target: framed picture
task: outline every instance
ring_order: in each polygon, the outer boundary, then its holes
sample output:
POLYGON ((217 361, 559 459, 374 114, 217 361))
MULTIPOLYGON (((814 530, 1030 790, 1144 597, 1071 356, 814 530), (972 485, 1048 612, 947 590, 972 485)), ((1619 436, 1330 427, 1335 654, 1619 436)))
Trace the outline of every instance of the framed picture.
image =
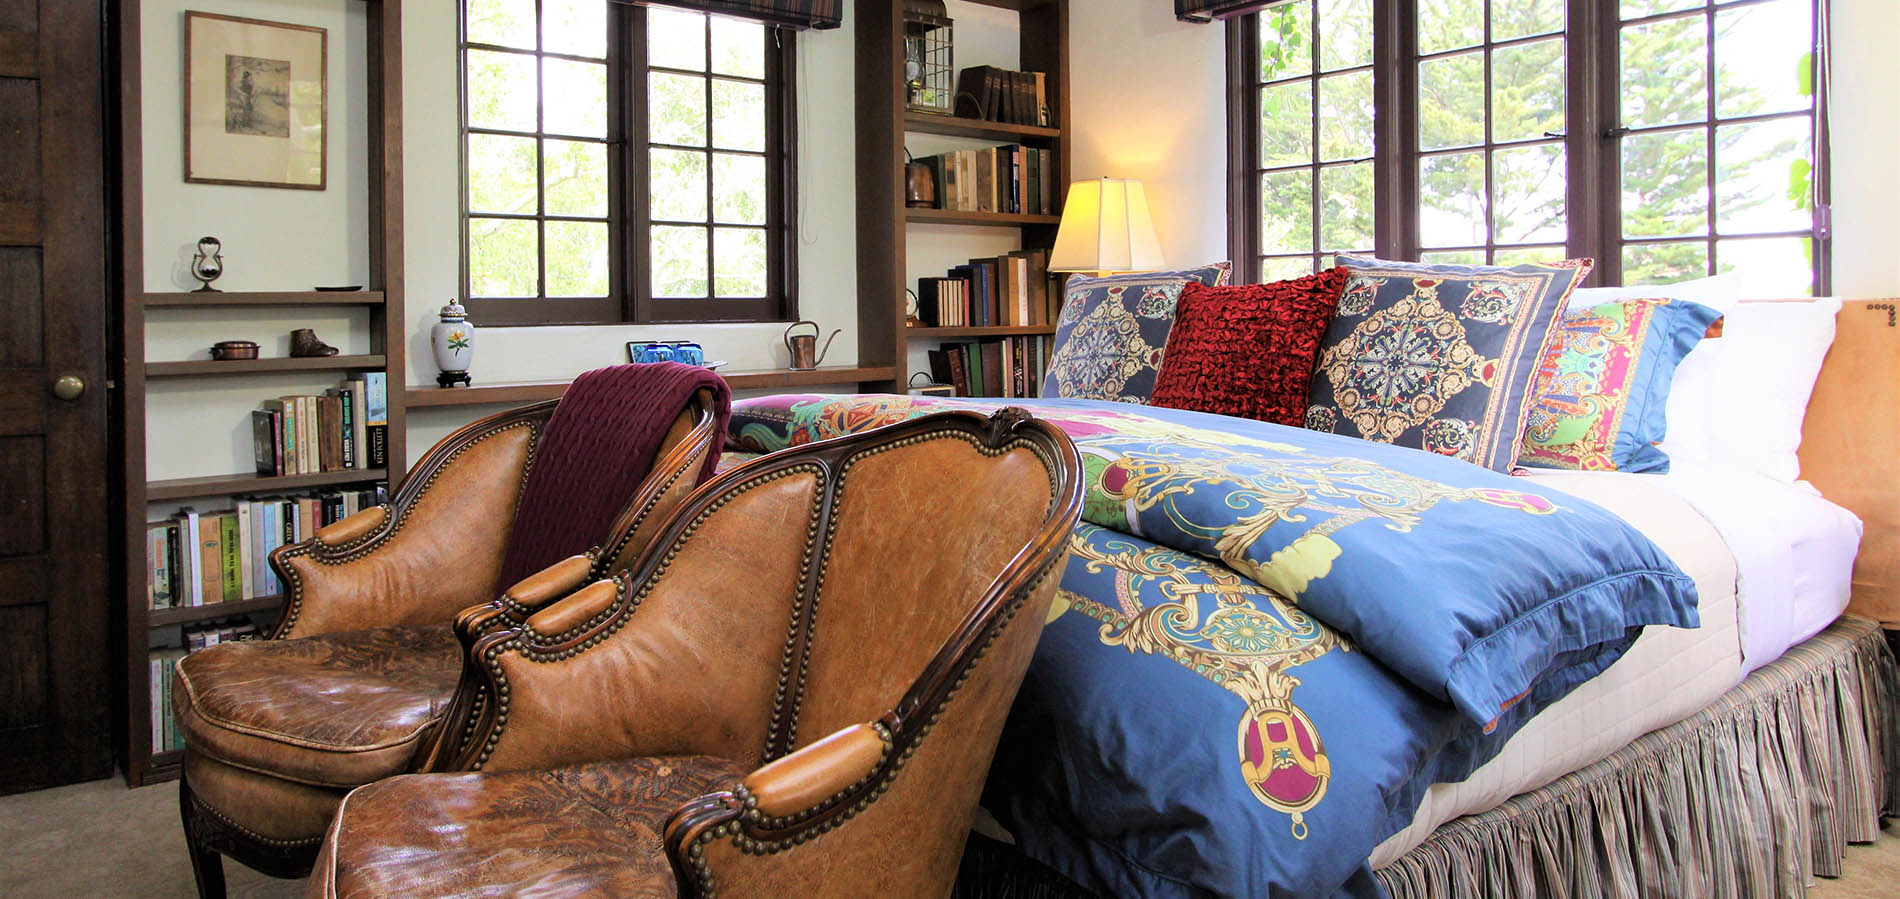
POLYGON ((185 181, 189 182, 325 190, 327 170, 327 32, 324 28, 186 11, 185 181))

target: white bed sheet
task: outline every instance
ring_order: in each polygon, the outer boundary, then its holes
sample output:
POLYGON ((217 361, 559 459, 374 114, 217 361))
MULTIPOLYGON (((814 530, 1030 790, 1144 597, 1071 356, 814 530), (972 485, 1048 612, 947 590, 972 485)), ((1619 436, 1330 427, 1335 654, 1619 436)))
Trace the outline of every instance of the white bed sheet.
POLYGON ((1852 569, 1862 533, 1862 523, 1853 513, 1823 498, 1810 484, 1781 482, 1739 466, 1705 464, 1676 466, 1666 475, 1642 475, 1697 508, 1721 534, 1736 559, 1743 648, 1743 676, 1771 662, 1793 646, 1820 632, 1846 609, 1850 597, 1852 569))
POLYGON ((1622 517, 1650 538, 1697 582, 1701 629, 1650 628, 1612 668, 1540 714, 1493 759, 1464 782, 1432 786, 1409 827, 1382 843, 1371 858, 1374 868, 1392 862, 1452 818, 1486 809, 1605 757, 1642 734, 1686 718, 1738 683, 1743 677, 1829 625, 1845 608, 1862 526, 1857 518, 1804 483, 1787 484, 1739 467, 1704 464, 1659 475, 1538 471, 1529 480, 1591 501, 1622 517))

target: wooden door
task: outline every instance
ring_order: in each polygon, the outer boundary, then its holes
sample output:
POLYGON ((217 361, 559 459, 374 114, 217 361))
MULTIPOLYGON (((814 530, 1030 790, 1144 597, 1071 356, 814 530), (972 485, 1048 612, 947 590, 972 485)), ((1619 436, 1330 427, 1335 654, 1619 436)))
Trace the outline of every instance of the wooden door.
POLYGON ((108 602, 110 514, 107 487, 106 309, 109 268, 104 171, 102 13, 99 0, 0 1, 0 794, 111 775, 108 602))

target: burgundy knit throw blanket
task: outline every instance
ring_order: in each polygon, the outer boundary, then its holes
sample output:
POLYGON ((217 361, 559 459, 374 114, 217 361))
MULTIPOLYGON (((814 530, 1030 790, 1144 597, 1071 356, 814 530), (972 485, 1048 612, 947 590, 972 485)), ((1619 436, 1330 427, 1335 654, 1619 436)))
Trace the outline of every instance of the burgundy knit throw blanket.
POLYGON ((501 582, 502 590, 551 564, 599 544, 654 465, 661 442, 696 390, 709 389, 715 398, 716 430, 708 458, 694 482, 709 478, 719 458, 730 413, 730 391, 723 379, 708 369, 666 362, 609 366, 580 375, 566 391, 539 440, 515 516, 501 582))

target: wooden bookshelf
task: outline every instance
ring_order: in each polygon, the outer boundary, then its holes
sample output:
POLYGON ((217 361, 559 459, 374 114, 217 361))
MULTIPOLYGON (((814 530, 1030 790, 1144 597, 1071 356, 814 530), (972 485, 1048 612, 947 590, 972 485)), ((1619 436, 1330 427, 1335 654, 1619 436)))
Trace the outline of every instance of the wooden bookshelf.
MULTIPOLYGON (((406 468, 404 390, 407 351, 404 270, 401 0, 367 0, 363 5, 364 47, 351 57, 366 85, 368 126, 357 132, 368 145, 362 180, 351 186, 362 193, 367 213, 367 270, 362 291, 319 291, 288 285, 270 291, 176 292, 148 290, 145 271, 142 98, 146 90, 176 91, 175 83, 142 83, 142 5, 136 0, 114 0, 117 106, 119 122, 117 241, 122 261, 116 272, 123 367, 114 373, 122 418, 118 448, 123 470, 116 516, 123 530, 122 631, 119 715, 114 742, 129 786, 177 778, 181 753, 152 751, 147 635, 151 629, 236 614, 269 612, 282 602, 276 596, 184 609, 148 609, 146 527, 151 503, 257 492, 277 493, 383 480, 395 491, 406 468), (381 371, 388 377, 387 468, 272 477, 241 473, 147 481, 147 382, 153 379, 350 370, 381 371), (149 361, 145 358, 146 313, 154 309, 179 310, 168 318, 270 306, 365 309, 370 343, 366 355, 221 361, 149 361)), ((205 441, 223 441, 236 421, 205 429, 205 441)), ((260 387, 258 400, 272 398, 260 387)))
POLYGON ((1055 324, 1044 325, 996 326, 925 327, 915 326, 906 328, 905 336, 909 340, 930 340, 1016 336, 1046 336, 1055 334, 1055 324))
MULTIPOLYGON (((405 391, 407 407, 413 408, 525 403, 560 398, 573 379, 557 379, 545 381, 514 382, 466 387, 411 386, 405 391)), ((719 372, 732 389, 764 389, 890 381, 898 376, 893 366, 822 366, 811 370, 770 370, 719 372)))
POLYGON ((1044 143, 1062 137, 1062 131, 1058 128, 988 121, 978 119, 910 112, 906 116, 904 124, 906 132, 942 135, 977 140, 1008 142, 1044 143))
POLYGON ((1024 225, 1039 225, 1054 226, 1060 223, 1060 216, 1011 213, 1002 213, 920 208, 910 208, 905 211, 906 222, 923 224, 946 224, 1003 227, 1018 227, 1024 225))
POLYGON ((975 2, 1017 12, 1019 70, 1043 72, 1053 121, 1049 127, 995 122, 909 111, 903 102, 904 38, 902 0, 861 0, 854 7, 857 46, 855 63, 857 195, 857 260, 859 363, 893 369, 894 378, 877 389, 903 393, 912 344, 965 338, 1038 337, 1054 334, 1054 325, 918 328, 906 326, 906 290, 913 287, 906 266, 915 225, 969 226, 1019 231, 1021 249, 1052 248, 1061 216, 961 211, 905 207, 904 172, 907 135, 933 135, 1000 144, 1016 143, 1052 151, 1053 171, 1047 173, 1058 208, 1071 175, 1071 114, 1068 40, 1071 0, 979 0, 975 2))
POLYGON ((143 302, 147 308, 190 308, 244 306, 305 306, 379 305, 385 302, 385 292, 380 290, 364 291, 327 291, 219 292, 215 293, 181 292, 144 293, 143 302))
POLYGON ((244 374, 303 371, 381 370, 387 366, 387 356, 380 354, 342 355, 327 357, 280 357, 249 360, 200 360, 149 362, 144 365, 146 379, 192 376, 244 374))
POLYGON ((147 502, 151 502, 252 493, 275 493, 347 484, 385 480, 389 476, 386 468, 350 469, 325 472, 275 476, 248 474, 184 478, 148 481, 145 490, 147 502))
POLYGON ((281 607, 285 598, 281 595, 271 595, 247 600, 229 601, 193 606, 148 610, 148 627, 155 628, 194 623, 256 612, 273 611, 281 607))

